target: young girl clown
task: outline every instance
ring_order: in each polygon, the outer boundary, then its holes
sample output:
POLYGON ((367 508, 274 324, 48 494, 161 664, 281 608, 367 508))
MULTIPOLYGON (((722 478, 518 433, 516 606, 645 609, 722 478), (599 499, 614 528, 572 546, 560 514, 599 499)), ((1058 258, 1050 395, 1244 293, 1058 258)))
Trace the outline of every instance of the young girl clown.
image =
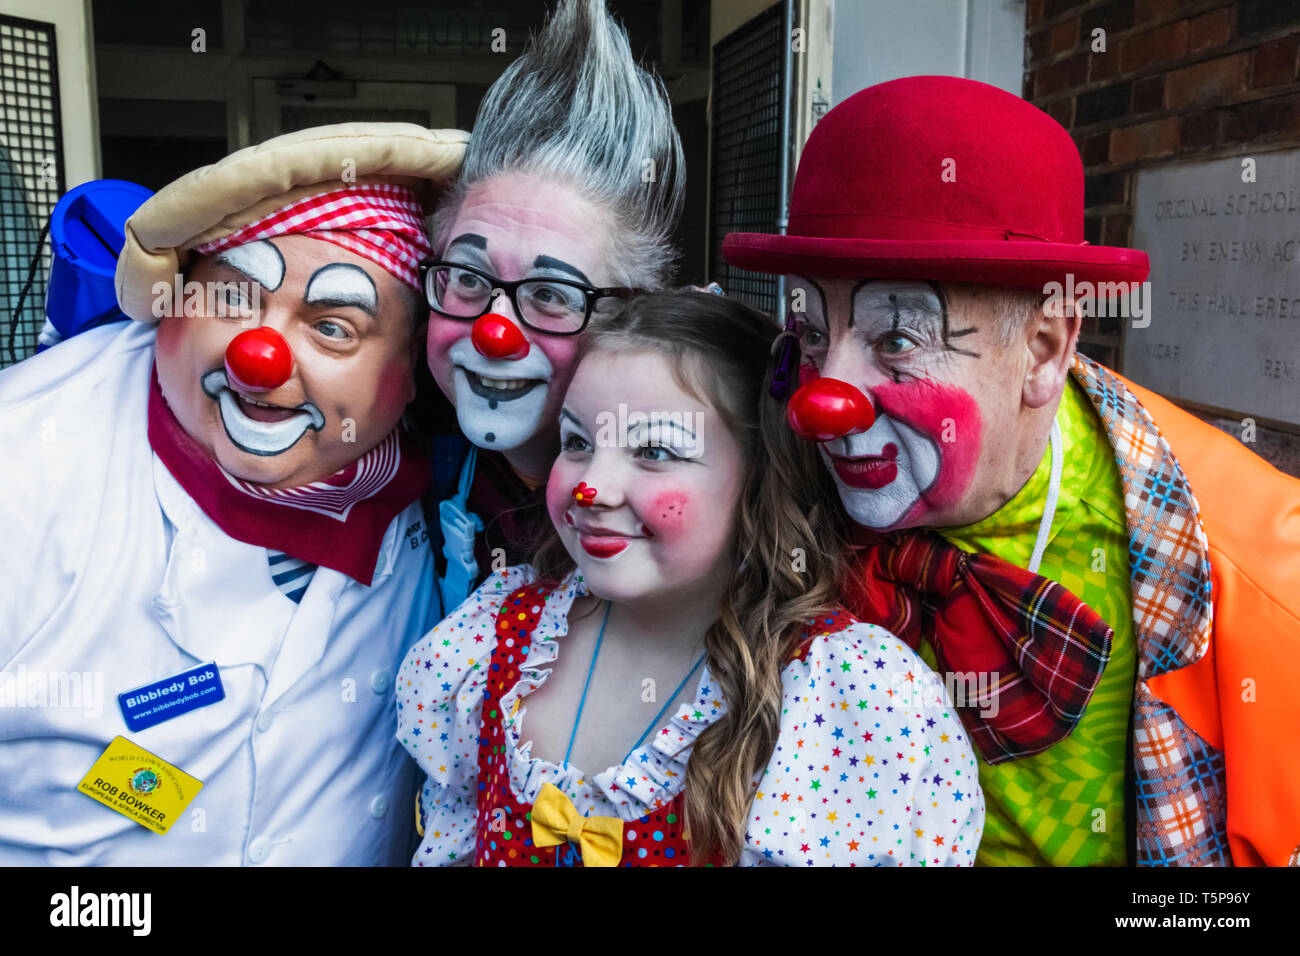
POLYGON ((704 293, 664 293, 642 297, 586 339, 560 414, 562 448, 546 489, 555 534, 530 564, 498 571, 409 652, 399 675, 398 738, 428 775, 418 810, 423 837, 416 865, 971 865, 979 842, 985 811, 970 744, 942 689, 912 650, 882 628, 857 622, 834 599, 840 568, 839 536, 813 458, 791 441, 777 402, 763 397, 764 373, 775 332, 763 318, 734 302, 704 293))

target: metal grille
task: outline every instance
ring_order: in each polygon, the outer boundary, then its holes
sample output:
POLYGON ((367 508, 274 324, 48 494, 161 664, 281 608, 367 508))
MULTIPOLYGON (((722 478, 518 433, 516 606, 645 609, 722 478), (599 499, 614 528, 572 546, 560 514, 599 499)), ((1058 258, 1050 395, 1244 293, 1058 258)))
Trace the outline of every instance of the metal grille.
POLYGON ((712 154, 712 196, 710 214, 710 278, 720 283, 726 293, 768 313, 776 313, 777 277, 740 270, 727 264, 720 254, 723 239, 728 232, 775 232, 780 211, 779 187, 781 75, 784 38, 782 8, 778 3, 714 46, 712 154))
POLYGON ((0 368, 11 364, 33 353, 42 324, 49 256, 42 233, 63 190, 63 164, 54 29, 53 25, 0 15, 0 368))

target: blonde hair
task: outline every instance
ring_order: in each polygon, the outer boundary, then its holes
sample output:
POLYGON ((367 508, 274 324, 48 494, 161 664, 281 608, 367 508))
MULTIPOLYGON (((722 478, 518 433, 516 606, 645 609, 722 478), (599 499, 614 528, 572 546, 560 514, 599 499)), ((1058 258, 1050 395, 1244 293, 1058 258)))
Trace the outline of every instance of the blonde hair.
MULTIPOLYGON (((686 772, 685 821, 693 862, 737 863, 745 842, 746 822, 756 783, 777 743, 783 694, 782 672, 797 646, 807 621, 837 606, 844 534, 835 493, 811 443, 798 439, 786 425, 784 405, 769 396, 770 348, 778 330, 770 320, 737 302, 709 294, 673 292, 640 297, 585 338, 578 359, 597 351, 652 351, 667 357, 683 388, 713 405, 743 449, 747 476, 736 509, 736 531, 728 556, 728 577, 717 615, 704 636, 708 664, 727 704, 724 714, 697 738, 686 772)), ((541 579, 557 582, 575 567, 557 534, 551 534, 533 560, 541 579)))

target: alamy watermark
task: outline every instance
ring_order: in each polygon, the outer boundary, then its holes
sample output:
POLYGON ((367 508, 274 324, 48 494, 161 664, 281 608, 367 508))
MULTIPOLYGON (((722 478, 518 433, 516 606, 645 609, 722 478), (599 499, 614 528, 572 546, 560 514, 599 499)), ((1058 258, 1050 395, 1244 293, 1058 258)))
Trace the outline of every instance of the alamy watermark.
POLYGON ((1080 317, 1125 318, 1133 319, 1133 329, 1143 329, 1149 326, 1152 295, 1149 282, 1092 282, 1087 280, 1076 282, 1073 273, 1066 273, 1064 284, 1055 281, 1046 283, 1042 291, 1047 298, 1043 306, 1050 314, 1071 315, 1071 310, 1080 317))
POLYGON ((153 299, 151 310, 154 318, 175 317, 206 317, 255 319, 260 311, 261 284, 255 282, 233 281, 186 282, 182 274, 176 272, 172 282, 158 281, 150 288, 153 299))
POLYGON ((103 714, 103 672, 53 672, 28 668, 20 663, 16 669, 0 671, 0 708, 49 708, 82 710, 86 717, 97 718, 103 714))
POLYGON ((995 672, 947 672, 942 675, 928 669, 891 672, 889 681, 891 688, 891 704, 917 710, 959 708, 978 708, 980 716, 987 718, 996 717, 999 712, 999 695, 995 692, 1000 676, 995 672))
POLYGON ((605 410, 597 414, 595 444, 599 447, 662 447, 681 457, 694 458, 702 454, 702 428, 704 411, 628 411, 627 404, 619 403, 617 412, 605 410))

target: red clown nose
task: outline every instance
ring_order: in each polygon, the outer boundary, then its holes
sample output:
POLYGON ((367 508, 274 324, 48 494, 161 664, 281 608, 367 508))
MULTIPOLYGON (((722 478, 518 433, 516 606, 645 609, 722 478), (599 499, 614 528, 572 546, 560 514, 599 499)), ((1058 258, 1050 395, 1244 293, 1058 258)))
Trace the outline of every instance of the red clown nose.
POLYGON ((787 415, 791 427, 804 438, 820 442, 867 431, 874 421, 874 410, 870 400, 857 388, 844 381, 828 378, 816 378, 798 389, 789 401, 787 415))
POLYGON ((473 326, 471 338, 474 346, 480 354, 490 359, 507 360, 521 359, 529 353, 530 345, 516 324, 506 317, 495 313, 487 313, 476 320, 473 326))
POLYGON ((261 326, 240 333, 229 343, 225 355, 225 364, 227 377, 231 384, 247 391, 270 391, 284 384, 290 376, 293 366, 293 358, 289 343, 271 327, 261 326))

